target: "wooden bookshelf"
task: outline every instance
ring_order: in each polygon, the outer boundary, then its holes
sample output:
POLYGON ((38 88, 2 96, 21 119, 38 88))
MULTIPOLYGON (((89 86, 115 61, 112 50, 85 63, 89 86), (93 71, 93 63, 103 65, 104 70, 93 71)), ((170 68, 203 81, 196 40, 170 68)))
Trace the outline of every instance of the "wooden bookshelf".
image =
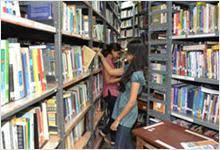
POLYGON ((80 137, 80 139, 75 142, 74 147, 76 149, 83 149, 87 144, 92 134, 90 131, 87 131, 84 135, 80 137))
POLYGON ((48 85, 48 89, 44 92, 40 94, 38 93, 32 93, 32 94, 25 97, 19 100, 12 102, 9 103, 3 106, 2 105, 1 112, 1 120, 3 120, 11 116, 12 116, 20 111, 21 111, 38 102, 43 100, 48 97, 56 93, 58 85, 48 85))
POLYGON ((94 129, 95 129, 100 121, 104 114, 104 111, 100 111, 100 112, 95 113, 96 118, 95 116, 94 121, 94 127, 93 125, 94 129))
POLYGON ((56 32, 56 28, 52 26, 44 24, 39 22, 33 21, 29 19, 24 18, 15 16, 5 13, 1 13, 1 21, 4 22, 16 25, 17 26, 19 26, 27 28, 39 30, 49 32, 54 33, 56 32))
POLYGON ((73 120, 72 120, 67 124, 65 124, 65 137, 69 135, 74 127, 80 122, 88 111, 90 109, 91 105, 90 103, 86 103, 88 104, 83 108, 79 114, 76 115, 78 116, 75 116, 73 120))
POLYGON ((64 82, 63 87, 64 88, 69 87, 67 86, 72 86, 72 85, 77 83, 81 81, 90 76, 90 74, 92 73, 88 72, 86 73, 85 73, 79 76, 74 79, 70 80, 64 82))
POLYGON ((47 142, 42 148, 44 150, 52 149, 56 149, 58 146, 60 141, 60 137, 57 135, 52 135, 54 136, 50 136, 50 138, 47 142))

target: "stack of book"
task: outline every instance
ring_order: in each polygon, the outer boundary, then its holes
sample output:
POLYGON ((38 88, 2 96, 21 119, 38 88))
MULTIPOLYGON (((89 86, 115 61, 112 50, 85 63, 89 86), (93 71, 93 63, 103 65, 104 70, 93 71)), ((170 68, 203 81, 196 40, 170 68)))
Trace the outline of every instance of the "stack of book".
POLYGON ((196 77, 201 78, 201 77, 210 79, 214 79, 219 80, 219 47, 218 42, 210 42, 212 43, 208 42, 203 44, 188 45, 184 46, 180 45, 174 45, 173 48, 173 60, 172 58, 173 66, 173 74, 181 75, 183 76, 196 77))
POLYGON ((48 105, 48 101, 46 100, 39 106, 31 108, 25 112, 21 112, 15 116, 10 120, 2 123, 1 134, 2 135, 1 140, 1 149, 40 149, 44 145, 47 140, 49 140, 49 136, 51 133, 55 134, 56 130, 56 120, 52 121, 50 115, 53 110, 47 110, 47 109, 52 107, 48 105), (50 132, 50 130, 53 125, 53 128, 50 132), (49 123, 49 128, 48 125, 48 121, 49 123))
POLYGON ((201 120, 210 122, 216 124, 220 123, 219 122, 219 91, 202 87, 198 87, 191 85, 179 83, 180 84, 174 84, 171 90, 171 109, 175 112, 182 113, 187 115, 201 120))
POLYGON ((85 83, 81 83, 71 88, 67 91, 64 92, 63 101, 64 109, 64 113, 65 123, 67 124, 82 111, 82 109, 86 107, 87 105, 88 99, 87 84, 85 83))
POLYGON ((39 94, 47 90, 47 77, 55 75, 55 61, 54 47, 52 44, 44 45, 34 45, 27 47, 21 47, 20 43, 16 42, 16 39, 11 39, 11 41, 7 40, 1 40, 1 52, 0 56, 1 60, 0 66, 1 70, 1 87, 0 91, 1 95, 1 106, 11 101, 15 101, 20 99, 33 93, 39 94))
POLYGON ((9 0, 2 0, 1 3, 1 12, 4 13, 10 14, 15 16, 19 17, 21 16, 20 12, 19 1, 9 0))
POLYGON ((220 4, 217 5, 206 2, 196 2, 196 5, 187 9, 184 8, 184 9, 177 5, 174 5, 174 8, 177 12, 174 13, 173 24, 173 35, 185 35, 189 34, 208 33, 213 33, 219 30, 219 24, 218 26, 219 20, 219 15, 218 11, 219 11, 220 4))

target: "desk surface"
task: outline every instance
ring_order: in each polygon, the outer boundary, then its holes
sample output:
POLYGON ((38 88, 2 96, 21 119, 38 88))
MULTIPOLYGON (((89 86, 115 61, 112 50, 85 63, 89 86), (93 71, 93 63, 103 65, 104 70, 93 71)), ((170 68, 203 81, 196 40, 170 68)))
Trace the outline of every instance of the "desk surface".
POLYGON ((180 126, 167 121, 165 121, 149 126, 135 129, 132 131, 134 135, 142 139, 146 142, 156 147, 161 148, 166 148, 173 149, 171 148, 183 149, 183 148, 180 143, 183 142, 193 142, 205 140, 209 139, 212 140, 212 139, 188 130, 187 129, 180 126))

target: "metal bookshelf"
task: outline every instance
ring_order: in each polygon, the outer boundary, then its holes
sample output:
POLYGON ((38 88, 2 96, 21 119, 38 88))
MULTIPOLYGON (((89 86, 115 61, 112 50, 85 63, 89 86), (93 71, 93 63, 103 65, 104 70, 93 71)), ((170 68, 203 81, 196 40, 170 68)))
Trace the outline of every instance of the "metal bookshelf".
MULTIPOLYGON (((104 16, 92 8, 91 3, 87 1, 77 2, 64 2, 67 3, 74 3, 88 10, 89 22, 89 37, 85 37, 81 35, 66 32, 62 31, 62 10, 63 10, 61 1, 53 1, 54 22, 54 26, 49 25, 28 19, 14 16, 4 13, 1 14, 2 33, 1 33, 3 38, 11 37, 12 34, 10 29, 15 28, 17 32, 13 33, 13 37, 16 37, 21 40, 30 40, 48 42, 53 42, 55 45, 56 74, 56 83, 52 85, 48 85, 48 89, 44 92, 40 94, 34 94, 26 97, 18 101, 7 104, 3 106, 2 105, 1 122, 9 119, 21 111, 25 110, 37 103, 41 102, 45 99, 52 96, 56 96, 57 104, 57 112, 58 136, 51 136, 47 143, 41 148, 45 149, 58 148, 64 149, 65 138, 75 125, 83 118, 86 113, 88 113, 87 131, 77 143, 75 143, 76 147, 74 148, 91 148, 92 146, 94 131, 93 123, 94 115, 94 111, 95 107, 92 105, 96 102, 101 99, 101 94, 98 95, 95 99, 92 94, 89 94, 88 98, 90 103, 84 108, 82 112, 73 119, 69 125, 65 125, 64 120, 64 111, 62 99, 63 99, 63 90, 76 84, 86 79, 89 81, 88 93, 93 93, 92 92, 92 86, 93 76, 97 74, 101 71, 100 69, 96 70, 92 68, 90 72, 84 74, 77 78, 64 83, 63 84, 62 71, 62 50, 61 52, 62 43, 70 43, 73 45, 82 45, 86 44, 90 47, 97 46, 101 46, 101 48, 106 48, 106 42, 97 41, 93 41, 92 34, 92 17, 97 16, 101 19, 104 25, 104 28, 110 27, 110 29, 114 31, 119 35, 118 30, 114 27, 105 19, 105 14, 104 16), (41 34, 42 39, 38 38, 41 34), (36 33, 39 36, 35 36, 36 33)), ((96 127, 103 114, 101 113, 99 117, 96 121, 96 127)), ((106 10, 106 2, 104 2, 104 10, 106 10)), ((106 35, 106 29, 103 35, 106 35)), ((118 15, 113 11, 115 16, 118 15)), ((114 18, 119 21, 119 18, 114 18)))
POLYGON ((151 117, 153 117, 162 120, 170 120, 170 101, 171 95, 170 91, 171 87, 171 47, 172 41, 171 37, 172 33, 172 20, 171 22, 172 12, 169 10, 172 10, 172 3, 170 2, 160 2, 167 5, 167 9, 166 10, 158 11, 151 11, 151 7, 156 3, 154 2, 149 2, 148 5, 148 55, 149 57, 148 62, 148 66, 151 66, 151 62, 154 61, 160 61, 165 63, 166 65, 166 74, 162 71, 155 71, 151 69, 148 70, 148 98, 147 105, 148 107, 147 122, 149 125, 151 117), (156 24, 152 22, 152 19, 153 15, 157 14, 161 14, 162 13, 167 13, 167 23, 160 24, 156 24), (156 73, 162 75, 166 76, 165 77, 166 84, 153 83, 152 80, 152 76, 151 78, 152 73, 156 73), (164 54, 152 54, 151 51, 152 46, 163 46, 161 45, 165 46, 166 44, 166 53, 164 54), (151 94, 151 90, 158 90, 166 95, 166 97, 165 101, 163 101, 153 97, 151 94), (165 112, 161 113, 155 110, 153 110, 153 104, 151 103, 159 103, 165 107, 165 112), (152 38, 152 34, 155 34, 159 32, 162 32, 166 34, 166 35, 165 39, 161 40, 160 39, 156 40, 152 38))
MULTIPOLYGON (((172 40, 175 42, 181 42, 188 41, 193 42, 193 41, 197 42, 204 41, 212 40, 217 41, 219 40, 219 32, 216 28, 216 31, 213 33, 204 33, 192 34, 188 34, 177 36, 172 36, 172 40)), ((178 80, 182 82, 192 82, 192 84, 196 83, 200 85, 209 85, 219 88, 219 80, 205 78, 201 77, 202 78, 194 77, 182 76, 180 75, 172 74, 172 79, 174 80, 178 80)), ((219 131, 219 125, 208 121, 199 119, 192 116, 186 115, 187 114, 172 111, 170 116, 181 119, 209 128, 214 130, 219 131)), ((179 2, 172 2, 172 3, 189 7, 189 8, 195 5, 195 3, 179 2)), ((169 11, 176 12, 172 10, 171 10, 169 11)))

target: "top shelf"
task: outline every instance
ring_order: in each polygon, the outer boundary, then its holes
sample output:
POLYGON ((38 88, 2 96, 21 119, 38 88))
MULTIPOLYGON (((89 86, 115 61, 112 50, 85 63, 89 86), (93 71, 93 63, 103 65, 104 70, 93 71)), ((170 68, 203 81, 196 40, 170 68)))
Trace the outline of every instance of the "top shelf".
POLYGON ((28 19, 20 17, 15 16, 5 13, 1 13, 1 21, 7 23, 13 24, 14 25, 23 27, 37 30, 44 31, 51 33, 56 33, 56 28, 52 26, 41 23, 28 19))

